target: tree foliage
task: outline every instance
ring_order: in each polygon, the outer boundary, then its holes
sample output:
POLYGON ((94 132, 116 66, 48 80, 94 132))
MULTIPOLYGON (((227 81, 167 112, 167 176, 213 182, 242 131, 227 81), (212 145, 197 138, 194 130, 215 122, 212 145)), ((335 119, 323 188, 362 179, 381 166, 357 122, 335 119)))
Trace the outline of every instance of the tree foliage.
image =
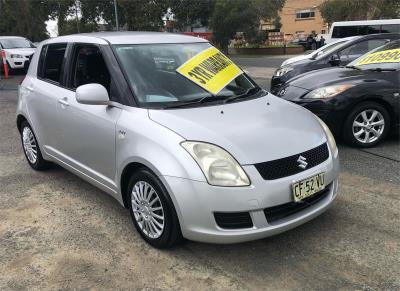
POLYGON ((366 20, 388 18, 398 18, 400 14, 400 4, 399 0, 327 0, 321 4, 320 9, 322 16, 327 23, 331 23, 337 21, 366 20))
POLYGON ((118 3, 122 8, 118 11, 123 11, 125 22, 127 26, 128 30, 143 30, 156 31, 160 30, 163 25, 163 17, 167 11, 169 4, 169 0, 138 0, 134 1, 130 0, 119 0, 118 3))
POLYGON ((285 0, 216 0, 213 12, 210 21, 210 26, 213 30, 214 40, 218 46, 225 50, 231 40, 237 32, 242 32, 248 41, 253 41, 259 39, 257 36, 261 20, 269 20, 277 17, 285 2, 285 0))
POLYGON ((207 26, 210 17, 213 10, 215 0, 170 0, 170 6, 171 10, 174 16, 175 23, 174 25, 176 29, 182 30, 189 26, 190 28, 196 24, 207 26))
POLYGON ((48 37, 45 21, 48 19, 48 12, 46 2, 45 0, 38 0, 34 1, 24 0, 15 1, 11 0, 0 0, 0 35, 14 35, 23 36, 33 41, 40 41, 48 37))

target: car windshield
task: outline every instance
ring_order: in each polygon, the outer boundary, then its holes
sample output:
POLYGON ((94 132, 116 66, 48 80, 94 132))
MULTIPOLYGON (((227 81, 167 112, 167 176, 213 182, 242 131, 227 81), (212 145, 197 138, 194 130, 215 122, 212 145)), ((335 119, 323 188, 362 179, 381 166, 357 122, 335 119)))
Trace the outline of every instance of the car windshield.
POLYGON ((322 47, 314 52, 311 57, 315 58, 320 57, 321 57, 327 53, 333 50, 348 41, 340 40, 342 41, 333 42, 335 43, 328 44, 322 47))
POLYGON ((186 43, 184 44, 153 44, 131 45, 115 45, 114 49, 127 79, 140 106, 150 108, 163 108, 183 104, 194 104, 194 103, 207 100, 207 102, 232 98, 249 93, 254 88, 258 88, 247 75, 242 73, 232 80, 221 90, 215 95, 207 91, 192 81, 177 72, 178 68, 192 58, 203 51, 213 47, 208 43, 186 43))
POLYGON ((359 69, 364 70, 374 70, 383 71, 387 70, 389 71, 400 70, 400 40, 396 40, 388 43, 369 52, 365 54, 353 61, 354 62, 349 63, 347 67, 359 69))
POLYGON ((32 48, 34 47, 32 43, 29 41, 25 39, 21 38, 8 38, 4 39, 1 39, 0 42, 2 46, 4 49, 23 48, 32 48))
POLYGON ((315 55, 312 57, 315 59, 320 59, 326 55, 327 54, 346 44, 349 41, 342 41, 335 43, 325 48, 319 52, 315 55))

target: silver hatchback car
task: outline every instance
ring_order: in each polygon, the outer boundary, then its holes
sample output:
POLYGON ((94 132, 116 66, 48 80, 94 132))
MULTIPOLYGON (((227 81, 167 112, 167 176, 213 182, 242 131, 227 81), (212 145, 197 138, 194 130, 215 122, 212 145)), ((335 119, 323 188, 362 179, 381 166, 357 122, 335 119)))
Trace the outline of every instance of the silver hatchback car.
POLYGON ((142 237, 153 246, 160 248, 172 247, 184 238, 197 241, 217 243, 234 243, 263 238, 291 229, 315 217, 325 211, 335 199, 338 187, 339 159, 335 141, 326 125, 309 111, 279 98, 263 90, 244 72, 208 42, 200 38, 163 33, 128 32, 84 34, 59 37, 42 42, 33 58, 27 75, 20 87, 17 114, 17 124, 28 163, 34 170, 43 170, 56 163, 81 177, 111 195, 130 211, 134 225, 142 237))

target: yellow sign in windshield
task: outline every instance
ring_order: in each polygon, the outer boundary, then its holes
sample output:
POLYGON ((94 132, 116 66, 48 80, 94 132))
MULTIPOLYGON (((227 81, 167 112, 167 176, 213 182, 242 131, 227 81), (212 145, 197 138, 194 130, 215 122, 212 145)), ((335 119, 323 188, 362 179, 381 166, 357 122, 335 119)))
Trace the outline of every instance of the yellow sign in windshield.
POLYGON ((178 68, 176 71, 182 75, 200 86, 215 95, 219 93, 223 88, 235 78, 242 73, 241 69, 237 66, 227 57, 217 49, 214 46, 201 52, 190 59, 178 68))
POLYGON ((400 62, 400 48, 398 49, 394 49, 376 52, 368 55, 360 59, 356 64, 357 65, 363 65, 379 63, 395 63, 400 62))

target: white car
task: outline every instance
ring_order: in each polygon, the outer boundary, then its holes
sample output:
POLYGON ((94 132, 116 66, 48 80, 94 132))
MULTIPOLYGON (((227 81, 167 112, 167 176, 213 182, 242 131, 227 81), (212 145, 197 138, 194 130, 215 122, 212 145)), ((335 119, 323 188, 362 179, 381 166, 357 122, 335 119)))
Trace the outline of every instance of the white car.
POLYGON ((27 39, 22 37, 10 36, 0 36, 0 49, 5 51, 6 55, 6 59, 9 69, 27 69, 29 65, 31 59, 36 49, 36 47, 27 39))
POLYGON ((309 52, 305 54, 293 57, 288 59, 283 62, 281 66, 283 66, 294 63, 295 62, 308 59, 312 59, 318 56, 320 56, 330 51, 338 46, 356 38, 357 37, 349 37, 347 38, 339 39, 323 46, 317 50, 309 52))

